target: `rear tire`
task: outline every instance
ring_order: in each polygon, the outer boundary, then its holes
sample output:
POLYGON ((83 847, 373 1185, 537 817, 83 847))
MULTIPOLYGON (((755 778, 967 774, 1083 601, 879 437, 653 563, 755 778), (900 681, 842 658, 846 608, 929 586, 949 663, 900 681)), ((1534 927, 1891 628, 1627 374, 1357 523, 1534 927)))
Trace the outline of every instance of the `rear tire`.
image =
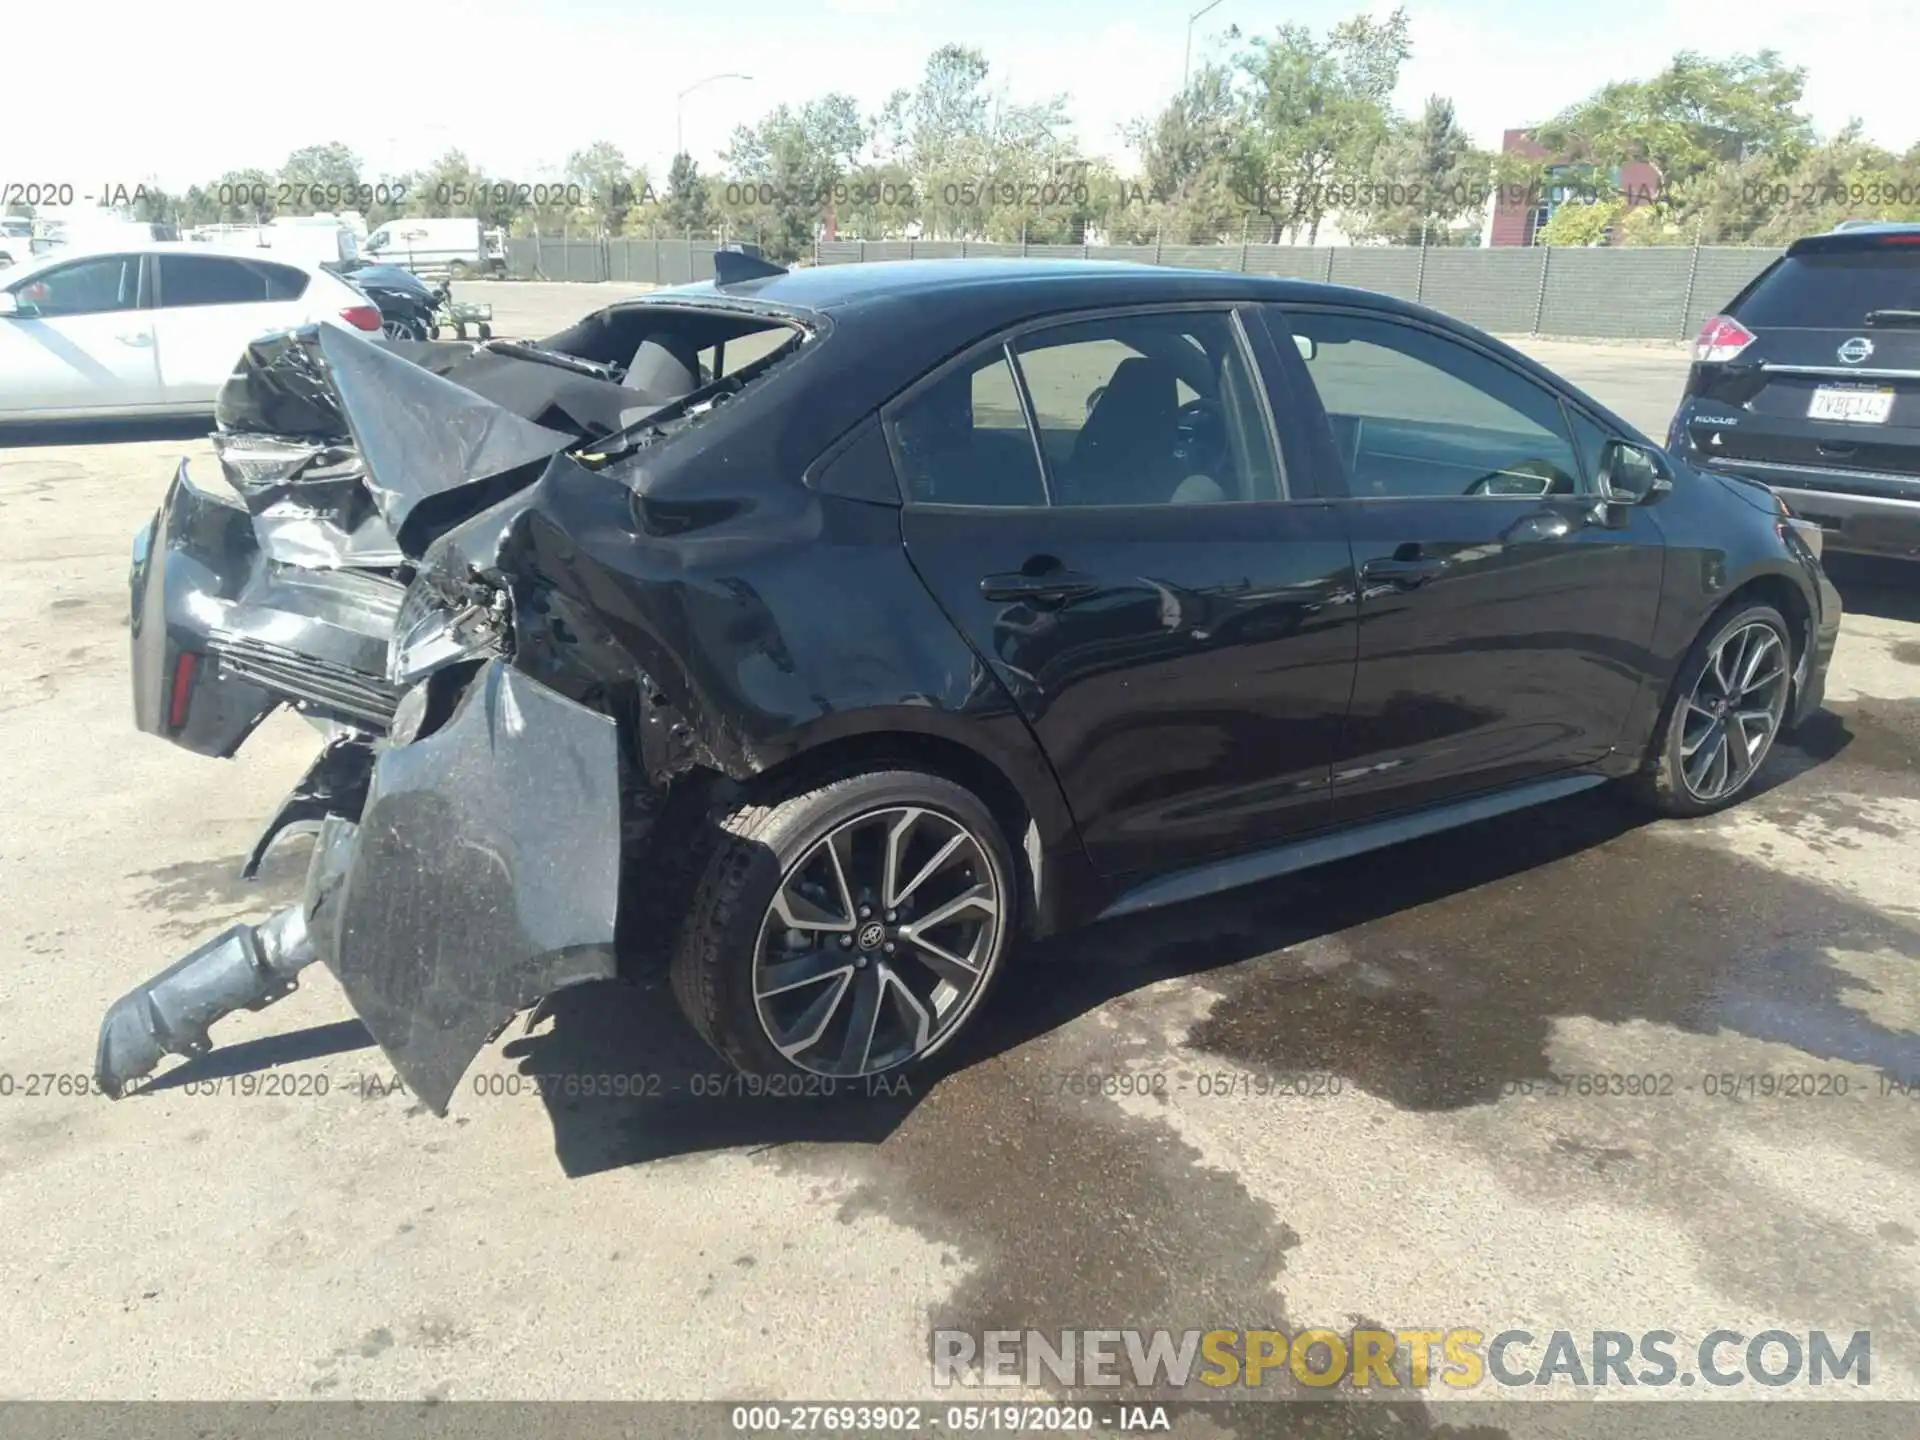
POLYGON ((990 811, 973 793, 939 776, 907 769, 842 775, 766 803, 741 805, 720 820, 717 845, 694 897, 670 970, 676 998, 695 1029, 735 1070, 751 1075, 831 1078, 850 1082, 919 1065, 944 1047, 975 1016, 1000 969, 1016 927, 1017 889, 1013 857, 990 811))
POLYGON ((1794 657, 1790 627, 1772 606, 1756 602, 1740 605, 1712 622, 1696 639, 1681 665, 1654 734, 1645 766, 1630 784, 1638 800, 1661 815, 1676 817, 1702 816, 1729 807, 1750 792, 1780 732, 1791 697, 1794 657))

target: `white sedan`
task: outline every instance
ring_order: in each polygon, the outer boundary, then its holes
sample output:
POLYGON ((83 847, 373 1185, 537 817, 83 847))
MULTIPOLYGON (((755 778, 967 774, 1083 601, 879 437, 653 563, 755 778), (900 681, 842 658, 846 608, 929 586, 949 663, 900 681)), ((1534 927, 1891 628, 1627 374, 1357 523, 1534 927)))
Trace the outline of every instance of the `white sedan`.
POLYGON ((365 295, 346 281, 315 266, 217 251, 189 243, 145 243, 77 255, 66 252, 0 271, 0 421, 207 414, 249 341, 269 332, 315 322, 379 334, 382 317, 365 295))

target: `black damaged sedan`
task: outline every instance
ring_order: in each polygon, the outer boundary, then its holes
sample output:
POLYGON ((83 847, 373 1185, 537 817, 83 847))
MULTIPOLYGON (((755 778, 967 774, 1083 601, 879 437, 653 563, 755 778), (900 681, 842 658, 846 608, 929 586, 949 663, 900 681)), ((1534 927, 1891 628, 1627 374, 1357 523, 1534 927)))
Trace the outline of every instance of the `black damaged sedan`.
POLYGON ((288 993, 305 964, 325 962, 408 1087, 438 1113, 487 1039, 554 989, 666 965, 687 1018, 726 1060, 746 1073, 856 1078, 928 1058, 978 1014, 1017 940, 1200 896, 1619 780, 1669 816, 1713 812, 1747 791, 1777 737, 1818 707, 1841 613, 1812 529, 1758 485, 1692 468, 1512 348, 1433 312, 1367 292, 1259 277, 1102 264, 956 261, 783 270, 723 252, 716 281, 620 302, 544 343, 380 343, 321 327, 256 341, 220 398, 217 492, 179 472, 133 557, 133 685, 139 726, 205 756, 231 756, 268 712, 292 705, 327 733, 317 762, 266 828, 249 869, 287 832, 315 834, 303 897, 276 916, 224 932, 115 1004, 101 1028, 98 1079, 116 1095, 170 1054, 200 1054, 220 1016, 288 993))

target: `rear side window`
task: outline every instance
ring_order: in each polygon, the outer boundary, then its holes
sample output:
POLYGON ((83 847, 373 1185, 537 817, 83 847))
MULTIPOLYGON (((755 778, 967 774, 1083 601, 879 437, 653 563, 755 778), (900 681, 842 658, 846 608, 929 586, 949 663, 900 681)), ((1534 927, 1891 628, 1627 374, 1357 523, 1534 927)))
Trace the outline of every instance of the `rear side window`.
POLYGON ((160 305, 166 308, 287 301, 299 298, 305 292, 308 276, 298 269, 273 263, 227 257, 167 255, 159 259, 160 305))
POLYGON ((988 506, 1045 506, 1049 500, 1006 351, 995 348, 943 377, 906 402, 893 421, 894 437, 907 496, 915 502, 988 506))
POLYGON ((1809 254, 1784 259, 1759 279, 1731 313, 1749 328, 1859 328, 1870 310, 1920 309, 1920 246, 1824 254, 1809 254))

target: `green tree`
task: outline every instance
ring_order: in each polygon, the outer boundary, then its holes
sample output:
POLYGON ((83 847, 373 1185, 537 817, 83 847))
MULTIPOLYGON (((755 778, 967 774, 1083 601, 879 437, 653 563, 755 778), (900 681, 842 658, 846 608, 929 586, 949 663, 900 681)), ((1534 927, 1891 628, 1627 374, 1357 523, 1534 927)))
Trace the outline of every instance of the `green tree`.
POLYGON ((1396 121, 1377 161, 1375 185, 1362 199, 1371 201, 1365 227, 1367 233, 1397 244, 1447 244, 1450 223, 1481 215, 1494 182, 1492 157, 1474 146, 1458 122, 1452 101, 1433 95, 1416 120, 1396 121))
POLYGON ((738 126, 721 158, 728 168, 729 184, 724 188, 719 212, 730 233, 757 238, 773 259, 792 260, 810 248, 818 237, 822 214, 834 191, 854 171, 867 141, 867 130, 852 96, 834 92, 797 108, 782 104, 752 126, 738 126))
POLYGON ((1536 243, 1557 246, 1587 246, 1605 243, 1609 231, 1627 211, 1625 199, 1616 198, 1590 200, 1582 199, 1569 200, 1557 206, 1548 222, 1537 234, 1536 243))
POLYGON ((1709 224, 1738 226, 1740 204, 1725 192, 1729 183, 1747 187, 1796 171, 1816 145, 1811 120, 1799 107, 1804 91, 1805 69, 1786 66, 1773 51, 1718 59, 1683 51, 1651 79, 1609 83, 1533 132, 1537 142, 1560 155, 1596 167, 1596 199, 1607 198, 1605 172, 1635 160, 1653 166, 1659 181, 1653 200, 1659 222, 1695 234, 1709 224))
POLYGON ((883 160, 896 165, 911 179, 922 233, 931 238, 975 238, 1073 241, 1084 235, 1095 201, 1085 161, 1072 140, 1065 96, 1022 105, 989 87, 990 66, 981 51, 950 43, 930 54, 917 86, 891 95, 874 126, 883 160))
POLYGON ((525 230, 538 222, 533 213, 521 204, 517 192, 504 183, 494 183, 458 148, 450 149, 425 168, 408 177, 404 211, 406 215, 434 217, 474 216, 489 228, 525 230))
POLYGON ((360 183, 360 162, 354 152, 343 143, 331 142, 302 148, 291 152, 280 168, 277 179, 288 200, 290 213, 303 214, 359 208, 357 193, 360 183))
POLYGON ((674 157, 667 176, 667 190, 656 218, 659 226, 671 235, 706 235, 712 232, 717 222, 707 180, 700 175, 697 162, 683 151, 674 157))
MULTIPOLYGON (((576 224, 614 234, 623 233, 635 209, 652 196, 645 167, 630 166, 618 145, 600 140, 567 156, 564 175, 569 184, 579 187, 583 203, 568 217, 576 224)), ((542 218, 561 218, 563 207, 548 207, 552 213, 542 218)))
POLYGON ((1119 182, 1117 213, 1104 217, 1113 233, 1136 241, 1163 238, 1176 243, 1213 243, 1241 233, 1248 207, 1236 192, 1235 162, 1240 109, 1228 67, 1209 63, 1191 78, 1186 87, 1153 120, 1136 124, 1128 133, 1142 164, 1136 191, 1119 182))
POLYGON ((1323 41, 1302 25, 1284 24, 1273 38, 1258 39, 1236 59, 1245 87, 1237 175, 1243 198, 1268 221, 1269 238, 1290 237, 1312 244, 1325 217, 1367 196, 1374 160, 1391 133, 1391 97, 1402 61, 1411 53, 1407 12, 1398 8, 1382 21, 1364 13, 1334 26, 1323 41))
POLYGON ((252 224, 264 223, 273 217, 278 186, 275 177, 260 169, 250 168, 224 172, 207 188, 214 210, 209 223, 252 224))

